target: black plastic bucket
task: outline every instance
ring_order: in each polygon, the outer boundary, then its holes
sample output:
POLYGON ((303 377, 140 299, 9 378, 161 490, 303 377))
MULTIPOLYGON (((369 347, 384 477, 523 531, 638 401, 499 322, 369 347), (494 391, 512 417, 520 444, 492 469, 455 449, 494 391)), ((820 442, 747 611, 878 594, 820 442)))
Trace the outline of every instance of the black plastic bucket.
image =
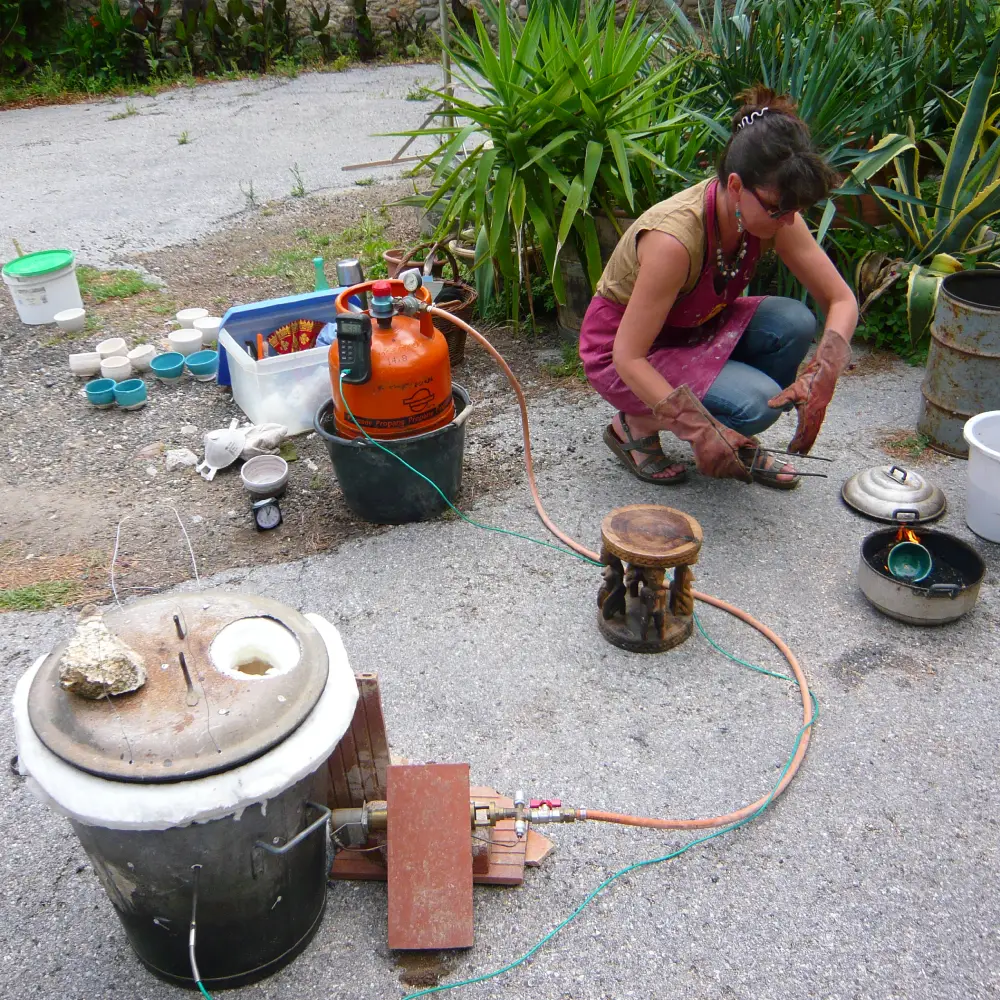
MULTIPOLYGON (((325 442, 347 506, 358 516, 372 523, 402 524, 434 517, 446 509, 447 503, 437 491, 398 460, 364 438, 346 439, 335 434, 333 400, 320 407, 314 419, 315 430, 325 442)), ((455 501, 461 487, 465 440, 464 412, 470 405, 470 397, 464 388, 452 383, 456 417, 452 422, 442 428, 416 436, 379 441, 386 447, 435 483, 451 503, 455 501)))

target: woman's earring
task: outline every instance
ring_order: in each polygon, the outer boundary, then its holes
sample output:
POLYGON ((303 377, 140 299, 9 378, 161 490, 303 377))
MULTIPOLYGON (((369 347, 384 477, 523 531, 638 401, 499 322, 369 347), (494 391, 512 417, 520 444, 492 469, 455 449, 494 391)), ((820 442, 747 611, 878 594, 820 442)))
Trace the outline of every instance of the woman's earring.
POLYGON ((735 213, 737 230, 740 235, 742 235, 744 231, 744 227, 740 210, 738 204, 735 208, 735 213))

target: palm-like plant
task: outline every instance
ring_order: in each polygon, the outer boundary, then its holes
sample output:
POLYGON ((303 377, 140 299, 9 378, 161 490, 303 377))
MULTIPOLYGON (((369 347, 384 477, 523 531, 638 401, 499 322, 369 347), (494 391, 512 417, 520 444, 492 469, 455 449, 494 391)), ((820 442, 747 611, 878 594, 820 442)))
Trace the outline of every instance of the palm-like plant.
POLYGON ((445 137, 422 163, 433 167, 430 192, 404 200, 427 209, 443 207, 439 233, 460 232, 471 226, 477 234, 477 261, 495 259, 504 278, 523 282, 525 245, 539 247, 558 301, 565 302, 565 289, 558 263, 564 247, 571 241, 584 261, 591 284, 596 283, 603 265, 595 217, 602 212, 614 221, 615 210, 637 213, 656 200, 657 182, 654 172, 675 170, 652 151, 656 138, 681 127, 689 120, 683 113, 662 121, 659 113, 666 95, 675 94, 685 78, 685 56, 658 67, 650 66, 650 36, 639 27, 634 4, 617 27, 613 0, 599 0, 578 18, 568 16, 560 5, 531 5, 524 25, 514 23, 501 12, 496 19, 496 48, 476 11, 474 35, 455 27, 452 51, 458 77, 473 96, 470 100, 436 92, 448 106, 440 115, 460 118, 453 127, 440 124, 400 135, 445 137))
POLYGON ((995 257, 1000 249, 986 224, 1000 214, 1000 94, 996 91, 1000 66, 1000 37, 998 33, 968 92, 966 101, 947 152, 931 139, 925 141, 944 167, 936 203, 930 204, 922 196, 920 155, 912 121, 906 134, 886 134, 851 176, 882 202, 894 225, 902 248, 901 258, 891 259, 885 254, 868 254, 858 265, 857 282, 863 310, 885 293, 903 273, 908 273, 907 305, 911 340, 915 346, 926 334, 935 306, 942 277, 976 263, 984 253, 995 257), (878 174, 891 165, 894 171, 889 188, 877 182, 878 174))

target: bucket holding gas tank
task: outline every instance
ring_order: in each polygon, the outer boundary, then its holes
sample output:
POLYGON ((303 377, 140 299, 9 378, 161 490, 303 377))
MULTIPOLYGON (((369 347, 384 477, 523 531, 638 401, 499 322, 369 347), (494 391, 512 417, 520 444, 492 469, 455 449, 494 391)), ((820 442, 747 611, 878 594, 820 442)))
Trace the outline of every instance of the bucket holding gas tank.
POLYGON ((68 249, 56 249, 27 254, 8 262, 2 269, 2 277, 9 290, 21 321, 28 325, 41 325, 54 323, 56 314, 68 309, 81 309, 83 305, 76 273, 75 255, 68 249))
POLYGON ((332 400, 320 408, 315 417, 315 430, 324 440, 347 506, 357 516, 374 523, 399 524, 428 519, 441 513, 457 498, 461 487, 465 440, 465 422, 471 412, 470 396, 462 386, 451 383, 456 417, 445 426, 423 434, 374 442, 365 437, 347 438, 339 436, 334 423, 334 408, 332 400), (440 493, 423 478, 404 466, 400 459, 438 486, 440 493))
POLYGON ((967 502, 966 521, 969 528, 976 534, 989 541, 1000 543, 1000 409, 977 414, 965 424, 963 434, 969 448, 969 459, 967 469, 967 502))

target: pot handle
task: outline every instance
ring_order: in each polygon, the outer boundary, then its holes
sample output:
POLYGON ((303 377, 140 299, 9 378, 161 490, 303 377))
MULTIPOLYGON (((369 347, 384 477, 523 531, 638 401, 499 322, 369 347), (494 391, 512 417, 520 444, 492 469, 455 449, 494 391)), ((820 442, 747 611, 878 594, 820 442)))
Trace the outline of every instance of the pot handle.
POLYGON ((957 584, 949 584, 939 583, 931 586, 928 591, 928 597, 948 597, 954 599, 960 593, 961 589, 957 584))
POLYGON ((907 470, 906 470, 893 464, 889 470, 888 475, 901 483, 905 483, 908 475, 907 470), (896 475, 894 473, 900 473, 902 477, 896 475))
POLYGON ((283 855, 289 852, 316 830, 327 823, 331 815, 331 810, 325 806, 315 802, 310 801, 306 804, 322 812, 321 816, 285 844, 279 847, 260 841, 255 841, 255 846, 275 855, 283 855))
POLYGON ((892 520, 902 522, 914 522, 918 521, 920 516, 919 511, 913 508, 900 508, 892 511, 892 520))

